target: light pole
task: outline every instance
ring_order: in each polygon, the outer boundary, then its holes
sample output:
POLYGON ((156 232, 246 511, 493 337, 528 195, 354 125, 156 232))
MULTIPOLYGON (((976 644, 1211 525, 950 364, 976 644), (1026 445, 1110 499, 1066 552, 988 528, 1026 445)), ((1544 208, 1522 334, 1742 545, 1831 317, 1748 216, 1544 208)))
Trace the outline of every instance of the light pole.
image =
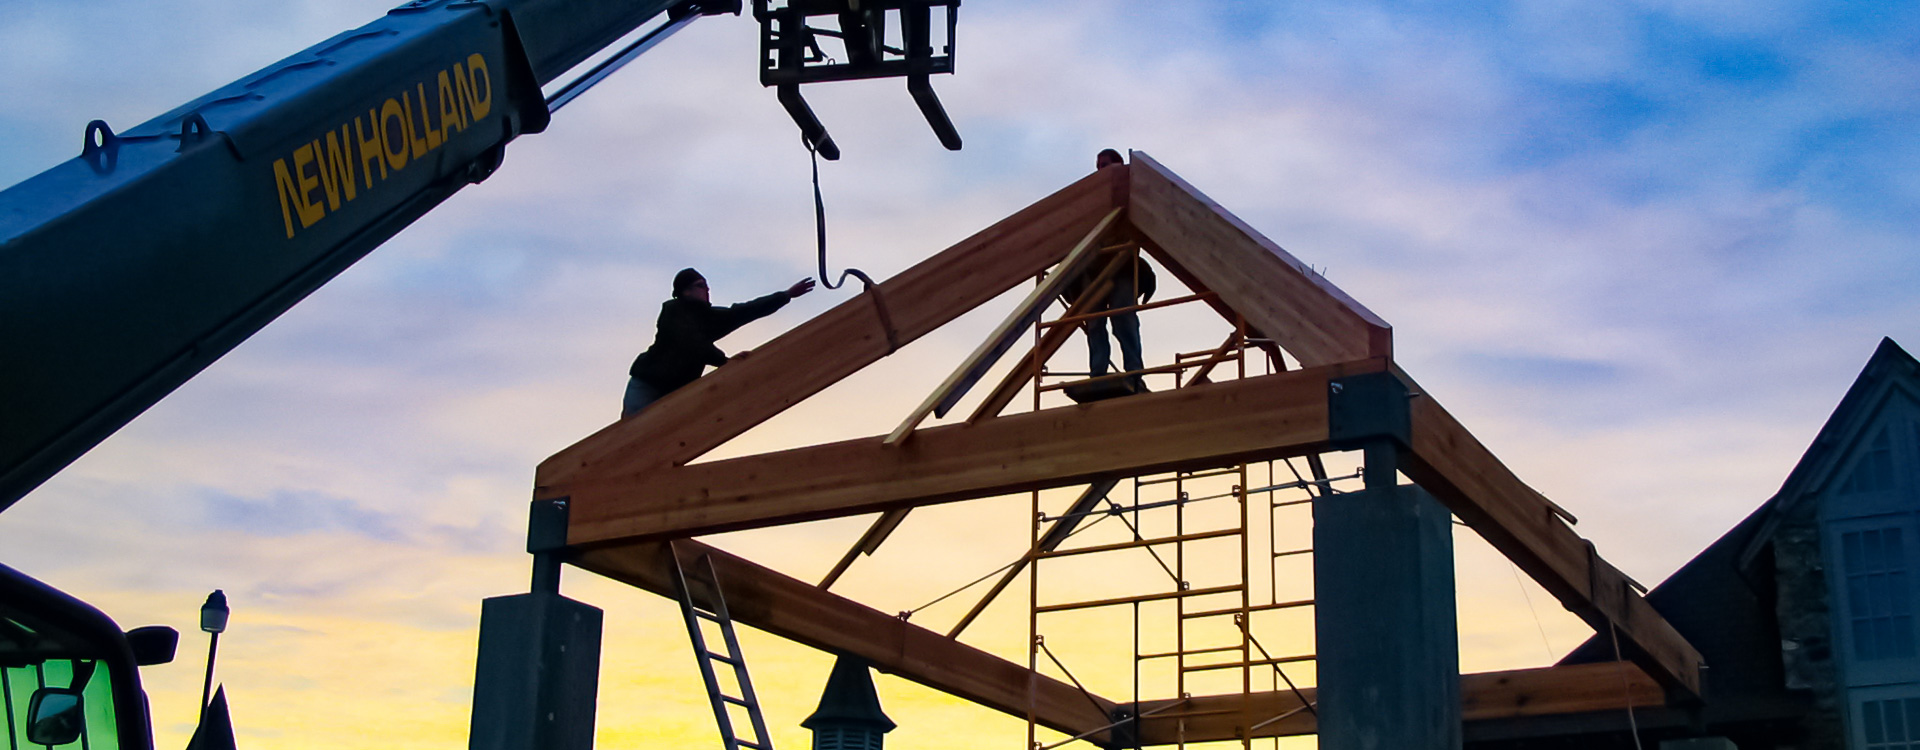
POLYGON ((201 629, 211 634, 211 640, 207 659, 206 674, 200 711, 200 729, 196 731, 196 737, 204 730, 207 711, 211 696, 211 686, 219 636, 226 628, 230 611, 223 590, 215 590, 208 597, 201 610, 201 629))

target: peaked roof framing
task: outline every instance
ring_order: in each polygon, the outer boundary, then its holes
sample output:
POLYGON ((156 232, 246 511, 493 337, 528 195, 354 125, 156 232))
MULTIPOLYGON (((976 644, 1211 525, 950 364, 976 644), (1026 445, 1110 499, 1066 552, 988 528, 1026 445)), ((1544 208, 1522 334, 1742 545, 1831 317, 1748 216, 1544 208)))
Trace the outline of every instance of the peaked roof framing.
MULTIPOLYGON (((1147 156, 1136 151, 1129 166, 1098 171, 758 348, 754 356, 707 375, 635 417, 612 425, 544 461, 536 471, 535 501, 569 500, 567 539, 573 564, 659 592, 667 542, 709 533, 884 511, 883 525, 909 508, 1172 470, 1317 454, 1338 448, 1330 397, 1346 377, 1396 378, 1411 394, 1407 442, 1399 447, 1402 470, 1599 632, 1615 631, 1631 659, 1672 696, 1698 697, 1700 656, 1640 595, 1633 583, 1568 526, 1565 512, 1521 481, 1392 361, 1391 327, 1345 293, 1147 156), (1073 257, 1085 266, 1089 246, 1116 234, 1138 244, 1248 336, 1276 341, 1305 368, 1076 406, 999 416, 1008 392, 1032 377, 1032 366, 1017 367, 967 422, 915 429, 926 404, 893 434, 696 464, 691 461, 904 345, 1073 257)), ((860 655, 893 672, 1003 711, 1026 715, 1029 680, 1037 680, 1037 721, 1074 735, 1106 724, 1081 692, 961 644, 743 560, 716 553, 730 567, 728 600, 738 580, 752 591, 735 610, 742 621, 817 646, 860 655), (903 657, 908 641, 928 656, 903 657)), ((1469 705, 1494 706, 1514 684, 1532 685, 1513 704, 1594 706, 1570 675, 1512 680, 1467 676, 1469 705)), ((949 405, 1013 344, 1008 336, 991 338, 928 402, 949 405)), ((1059 325, 1038 342, 1042 362, 1072 328, 1059 325)), ((1310 720, 1294 719, 1269 726, 1270 733, 1312 732, 1310 720)), ((1065 277, 1058 269, 1043 289, 1065 277)))

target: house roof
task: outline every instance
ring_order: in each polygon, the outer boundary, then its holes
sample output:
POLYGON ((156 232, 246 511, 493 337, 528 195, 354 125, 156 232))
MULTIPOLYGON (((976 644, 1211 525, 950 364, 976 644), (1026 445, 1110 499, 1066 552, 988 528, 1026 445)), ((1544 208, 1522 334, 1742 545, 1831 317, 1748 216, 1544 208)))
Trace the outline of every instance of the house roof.
MULTIPOLYGON (((1882 341, 1777 492, 1736 525, 1649 593, 1645 599, 1699 649, 1707 664, 1706 678, 1711 720, 1727 721, 1797 714, 1804 706, 1785 686, 1777 610, 1774 559, 1768 551, 1780 524, 1827 487, 1871 426, 1888 396, 1897 389, 1920 390, 1920 363, 1888 337, 1882 341)), ((1568 653, 1561 665, 1614 660, 1614 646, 1603 632, 1568 653)))

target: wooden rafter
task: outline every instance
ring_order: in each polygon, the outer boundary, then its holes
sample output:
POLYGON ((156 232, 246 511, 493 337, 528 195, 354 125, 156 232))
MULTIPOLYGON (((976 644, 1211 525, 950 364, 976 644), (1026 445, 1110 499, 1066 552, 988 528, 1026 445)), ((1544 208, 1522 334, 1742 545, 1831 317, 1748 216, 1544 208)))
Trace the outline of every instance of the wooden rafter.
POLYGON ((1430 396, 1400 372, 1411 392, 1423 394, 1411 400, 1412 445, 1403 471, 1602 635, 1614 627, 1634 660, 1665 685, 1688 695, 1699 696, 1701 655, 1634 590, 1629 578, 1597 555, 1593 547, 1562 520, 1562 511, 1519 479, 1430 396))
POLYGON ((1311 269, 1143 153, 1132 153, 1129 217, 1133 226, 1151 242, 1157 256, 1169 257, 1198 287, 1218 293, 1225 306, 1245 316, 1250 328, 1272 338, 1307 366, 1391 356, 1391 327, 1311 269))

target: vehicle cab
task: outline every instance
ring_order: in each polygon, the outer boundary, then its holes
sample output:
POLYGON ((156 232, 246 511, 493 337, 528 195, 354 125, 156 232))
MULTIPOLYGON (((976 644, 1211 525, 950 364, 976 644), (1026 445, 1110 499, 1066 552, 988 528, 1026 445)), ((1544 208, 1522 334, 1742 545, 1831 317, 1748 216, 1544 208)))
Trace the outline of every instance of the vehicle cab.
POLYGON ((0 750, 151 750, 153 744, 147 706, 137 667, 171 662, 178 642, 178 632, 166 626, 143 627, 125 633, 100 610, 6 566, 0 564, 0 698, 6 709, 0 720, 0 750))

